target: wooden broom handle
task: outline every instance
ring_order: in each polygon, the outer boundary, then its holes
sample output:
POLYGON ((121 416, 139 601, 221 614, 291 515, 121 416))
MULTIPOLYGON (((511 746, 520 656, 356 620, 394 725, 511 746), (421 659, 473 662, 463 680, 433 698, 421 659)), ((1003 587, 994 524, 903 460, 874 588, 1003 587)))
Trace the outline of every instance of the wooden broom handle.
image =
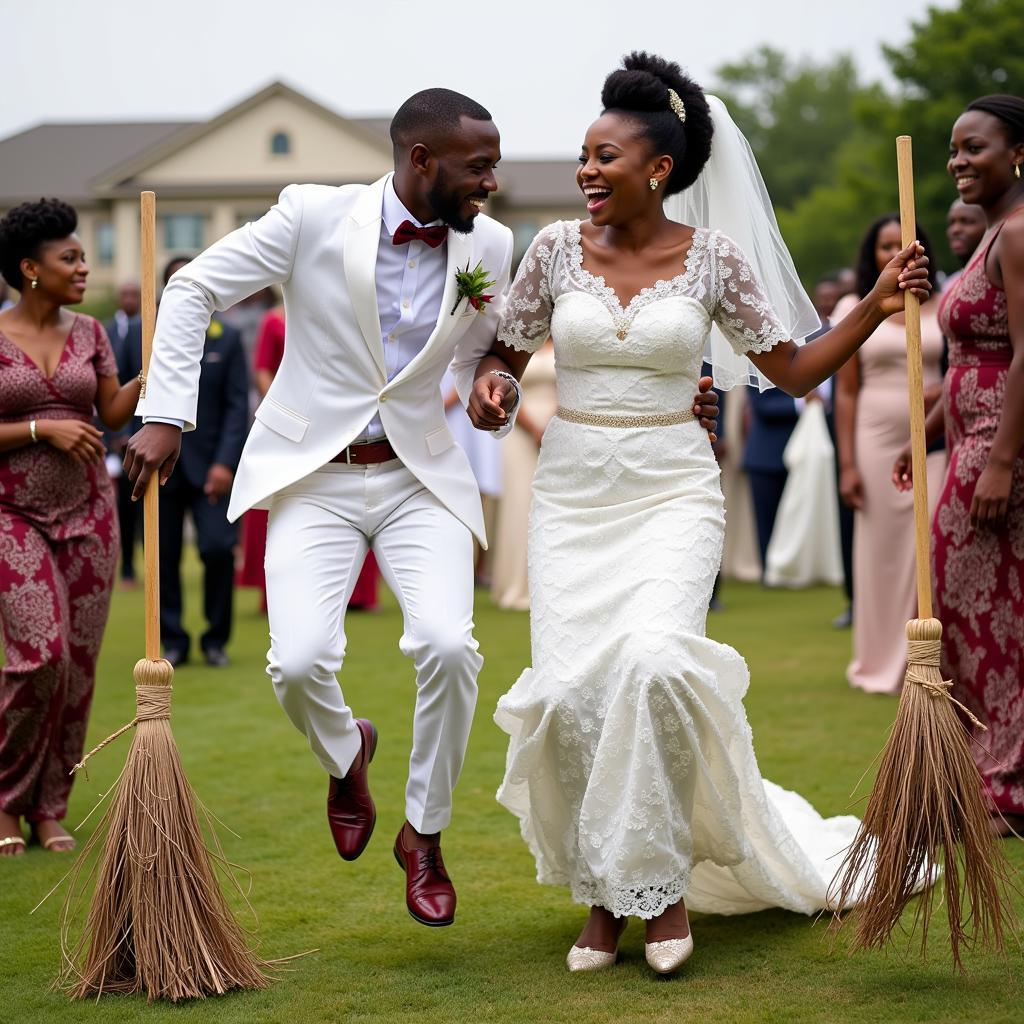
MULTIPOLYGON (((160 659, 159 549, 159 475, 155 472, 148 483, 143 502, 144 536, 144 569, 145 657, 150 660, 160 659)), ((140 196, 141 210, 141 306, 142 328, 142 372, 148 377, 156 319, 155 241, 156 237, 156 197, 153 191, 143 191, 140 196)))
MULTIPOLYGON (((918 618, 929 619, 933 617, 930 565, 930 525, 928 507, 924 396, 923 389, 923 363, 921 339, 920 300, 907 289, 905 296, 905 317, 908 375, 908 394, 910 415, 918 613, 918 618)), ((913 180, 912 141, 910 136, 900 136, 896 140, 902 246, 906 247, 916 239, 916 221, 913 180)))

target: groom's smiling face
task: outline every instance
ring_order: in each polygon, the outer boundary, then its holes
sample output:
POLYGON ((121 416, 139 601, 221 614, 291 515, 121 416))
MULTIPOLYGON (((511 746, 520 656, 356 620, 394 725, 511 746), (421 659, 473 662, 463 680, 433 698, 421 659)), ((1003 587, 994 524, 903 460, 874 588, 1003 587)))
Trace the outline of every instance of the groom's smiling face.
POLYGON ((469 233, 490 194, 497 190, 495 169, 500 159, 500 136, 493 121, 474 120, 463 116, 458 129, 435 140, 427 165, 429 177, 427 199, 435 217, 459 233, 469 233))

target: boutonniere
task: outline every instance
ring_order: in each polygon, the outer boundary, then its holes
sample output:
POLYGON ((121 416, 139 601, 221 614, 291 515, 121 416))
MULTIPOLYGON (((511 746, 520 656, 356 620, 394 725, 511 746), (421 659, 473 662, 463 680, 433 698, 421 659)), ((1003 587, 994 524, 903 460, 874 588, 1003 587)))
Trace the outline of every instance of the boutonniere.
POLYGON ((480 261, 471 272, 467 261, 466 268, 456 272, 457 298, 450 315, 453 315, 463 299, 468 299, 469 304, 478 311, 484 311, 486 307, 493 299, 493 295, 485 293, 486 289, 494 286, 496 281, 488 278, 488 273, 483 267, 480 261))

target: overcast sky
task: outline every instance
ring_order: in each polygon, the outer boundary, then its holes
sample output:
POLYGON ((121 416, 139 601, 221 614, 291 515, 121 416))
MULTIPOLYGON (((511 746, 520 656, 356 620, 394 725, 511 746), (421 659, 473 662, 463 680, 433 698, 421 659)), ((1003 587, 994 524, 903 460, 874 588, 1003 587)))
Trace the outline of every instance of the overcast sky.
POLYGON ((704 85, 716 67, 767 43, 795 57, 852 52, 866 78, 887 80, 879 44, 899 45, 908 39, 912 21, 923 19, 929 6, 951 7, 951 0, 854 0, 811 3, 801 0, 513 0, 498 4, 448 0, 149 0, 55 0, 34 3, 0 0, 0 27, 6 44, 0 64, 0 138, 44 121, 206 119, 278 78, 345 115, 390 114, 412 91, 441 85, 470 94, 490 109, 502 131, 503 153, 510 156, 561 155, 576 151, 585 127, 598 111, 601 82, 626 50, 644 47, 676 60, 704 85))

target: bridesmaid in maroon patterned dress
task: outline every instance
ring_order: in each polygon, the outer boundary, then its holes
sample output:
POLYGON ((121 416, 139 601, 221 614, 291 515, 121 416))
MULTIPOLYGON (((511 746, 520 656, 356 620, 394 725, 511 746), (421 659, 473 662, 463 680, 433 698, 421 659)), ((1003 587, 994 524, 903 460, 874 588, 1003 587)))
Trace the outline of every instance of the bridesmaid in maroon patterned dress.
MULTIPOLYGON (((948 167, 963 201, 983 207, 989 230, 960 277, 942 298, 939 317, 949 344, 949 370, 945 380, 944 401, 928 418, 928 435, 934 437, 945 427, 950 456, 945 482, 932 525, 937 617, 943 622, 945 664, 956 683, 955 695, 989 727, 977 731, 972 746, 987 793, 1006 820, 994 817, 993 826, 1003 834, 1024 828, 1024 180, 1024 100, 1010 96, 988 96, 971 103, 953 126, 948 167)), ((908 456, 904 454, 893 469, 897 487, 910 487, 908 456)))
POLYGON ((105 468, 100 433, 92 424, 95 409, 106 426, 116 429, 127 423, 139 398, 139 381, 119 385, 113 353, 103 328, 95 320, 62 308, 82 301, 88 271, 73 208, 55 199, 17 206, 0 220, 0 274, 22 293, 17 305, 0 313, 0 627, 6 664, 0 672, 0 857, 24 853, 23 817, 44 849, 63 852, 74 848, 74 839, 61 827, 71 786, 70 768, 81 759, 100 643, 106 622, 118 548, 118 530, 112 486, 105 468))

